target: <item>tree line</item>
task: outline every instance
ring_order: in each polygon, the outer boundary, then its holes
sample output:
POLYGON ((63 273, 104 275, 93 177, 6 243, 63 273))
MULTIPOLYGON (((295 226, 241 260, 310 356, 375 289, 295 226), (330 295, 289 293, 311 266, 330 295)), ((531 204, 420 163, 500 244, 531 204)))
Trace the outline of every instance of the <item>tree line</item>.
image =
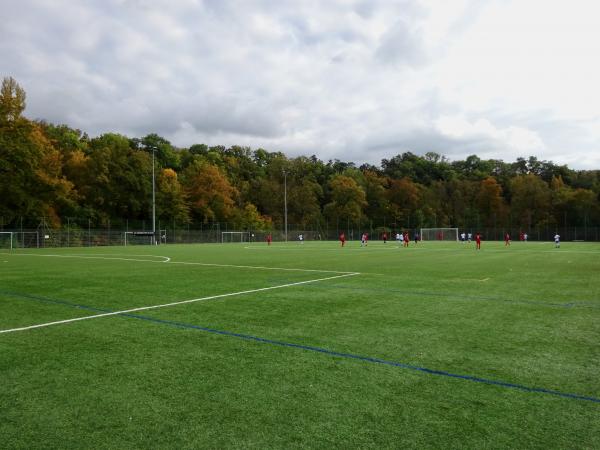
POLYGON ((454 162, 433 151, 420 156, 407 151, 382 161, 379 166, 332 160, 325 162, 314 155, 291 158, 282 153, 240 146, 211 146, 196 144, 186 148, 178 148, 156 133, 135 139, 111 132, 92 138, 80 130, 24 117, 26 93, 13 78, 3 78, 0 94, 0 217, 2 227, 31 226, 42 216, 53 227, 64 225, 65 218, 84 218, 98 225, 120 220, 149 220, 152 208, 152 171, 154 158, 156 185, 156 217, 164 222, 190 226, 227 221, 231 229, 268 231, 281 228, 284 222, 284 197, 287 197, 288 222, 300 229, 345 229, 348 225, 392 230, 425 227, 456 227, 473 229, 487 227, 532 230, 542 227, 597 226, 600 222, 600 170, 576 170, 531 156, 511 162, 495 159, 484 160, 474 155, 454 162))

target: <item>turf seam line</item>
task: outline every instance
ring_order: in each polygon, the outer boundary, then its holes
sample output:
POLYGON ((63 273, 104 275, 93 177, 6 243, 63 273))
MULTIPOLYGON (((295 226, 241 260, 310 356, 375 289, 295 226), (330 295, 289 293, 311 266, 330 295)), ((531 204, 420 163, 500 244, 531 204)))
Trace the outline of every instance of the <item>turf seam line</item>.
POLYGON ((156 309, 216 299, 253 293, 296 286, 323 281, 352 276, 359 275, 359 273, 350 273, 340 275, 285 284, 230 293, 216 295, 181 301, 168 303, 164 304, 147 306, 118 311, 112 311, 103 313, 51 322, 10 329, 0 330, 0 334, 27 330, 63 324, 92 319, 123 314, 140 311, 156 309))

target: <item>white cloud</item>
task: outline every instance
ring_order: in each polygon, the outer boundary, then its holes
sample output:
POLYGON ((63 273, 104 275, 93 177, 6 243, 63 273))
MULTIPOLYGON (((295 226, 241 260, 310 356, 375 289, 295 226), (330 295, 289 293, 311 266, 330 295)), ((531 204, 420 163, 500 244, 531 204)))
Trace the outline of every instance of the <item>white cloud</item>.
POLYGON ((113 131, 140 136, 154 131, 182 147, 196 143, 260 146, 271 150, 374 163, 403 151, 435 151, 456 159, 470 154, 507 160, 531 155, 580 168, 600 168, 599 89, 595 88, 600 75, 600 32, 597 27, 600 3, 590 0, 427 0, 312 1, 274 2, 269 0, 217 1, 116 0, 80 2, 29 0, 8 0, 0 34, 0 56, 5 74, 15 77, 28 93, 28 116, 79 127, 93 135, 113 131))
POLYGON ((513 154, 516 152, 519 154, 534 154, 537 152, 542 152, 546 147, 537 133, 531 130, 524 128, 515 126, 511 126, 504 128, 498 128, 492 124, 489 120, 480 118, 472 122, 460 116, 443 116, 433 122, 441 134, 451 139, 462 140, 470 140, 477 139, 481 141, 489 142, 494 149, 504 149, 513 154))

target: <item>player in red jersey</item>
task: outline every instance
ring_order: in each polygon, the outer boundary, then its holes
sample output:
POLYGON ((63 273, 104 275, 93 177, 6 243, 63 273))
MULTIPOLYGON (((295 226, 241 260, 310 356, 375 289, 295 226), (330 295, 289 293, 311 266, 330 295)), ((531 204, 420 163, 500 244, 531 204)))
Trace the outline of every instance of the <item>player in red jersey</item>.
POLYGON ((339 237, 340 243, 341 241, 341 246, 344 247, 346 240, 345 234, 346 233, 342 232, 339 237))
POLYGON ((476 248, 477 250, 481 249, 481 235, 478 231, 478 233, 476 233, 475 238, 476 244, 476 248))
POLYGON ((505 246, 510 246, 510 234, 508 233, 506 233, 505 237, 504 241, 505 239, 505 246))
POLYGON ((272 240, 272 235, 270 234, 268 234, 266 238, 267 243, 270 247, 272 240))
POLYGON ((388 237, 386 232, 384 232, 382 236, 382 238, 385 245, 387 243, 387 239, 388 237))

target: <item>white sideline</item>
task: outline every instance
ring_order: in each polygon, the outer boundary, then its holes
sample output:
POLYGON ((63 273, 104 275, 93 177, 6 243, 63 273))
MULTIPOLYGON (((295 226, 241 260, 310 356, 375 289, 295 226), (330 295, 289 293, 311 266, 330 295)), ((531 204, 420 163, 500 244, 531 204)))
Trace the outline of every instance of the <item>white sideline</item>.
POLYGON ((72 255, 42 254, 20 253, 0 253, 1 255, 20 256, 51 257, 64 258, 114 260, 141 262, 188 265, 193 265, 215 267, 224 267, 269 270, 290 271, 307 272, 328 273, 343 274, 356 274, 353 272, 316 269, 287 268, 260 266, 239 265, 193 262, 175 261, 171 261, 170 257, 150 255, 131 255, 134 256, 145 256, 159 258, 166 258, 162 261, 158 261, 146 259, 140 259, 116 257, 98 256, 72 255))
POLYGON ((161 308, 197 302, 234 296, 289 287, 345 277, 360 275, 360 273, 354 272, 329 277, 303 281, 268 287, 216 295, 194 299, 158 305, 149 306, 134 308, 126 310, 111 312, 75 318, 17 328, 0 330, 0 334, 33 329, 91 319, 109 316, 124 314, 141 311, 161 308))

